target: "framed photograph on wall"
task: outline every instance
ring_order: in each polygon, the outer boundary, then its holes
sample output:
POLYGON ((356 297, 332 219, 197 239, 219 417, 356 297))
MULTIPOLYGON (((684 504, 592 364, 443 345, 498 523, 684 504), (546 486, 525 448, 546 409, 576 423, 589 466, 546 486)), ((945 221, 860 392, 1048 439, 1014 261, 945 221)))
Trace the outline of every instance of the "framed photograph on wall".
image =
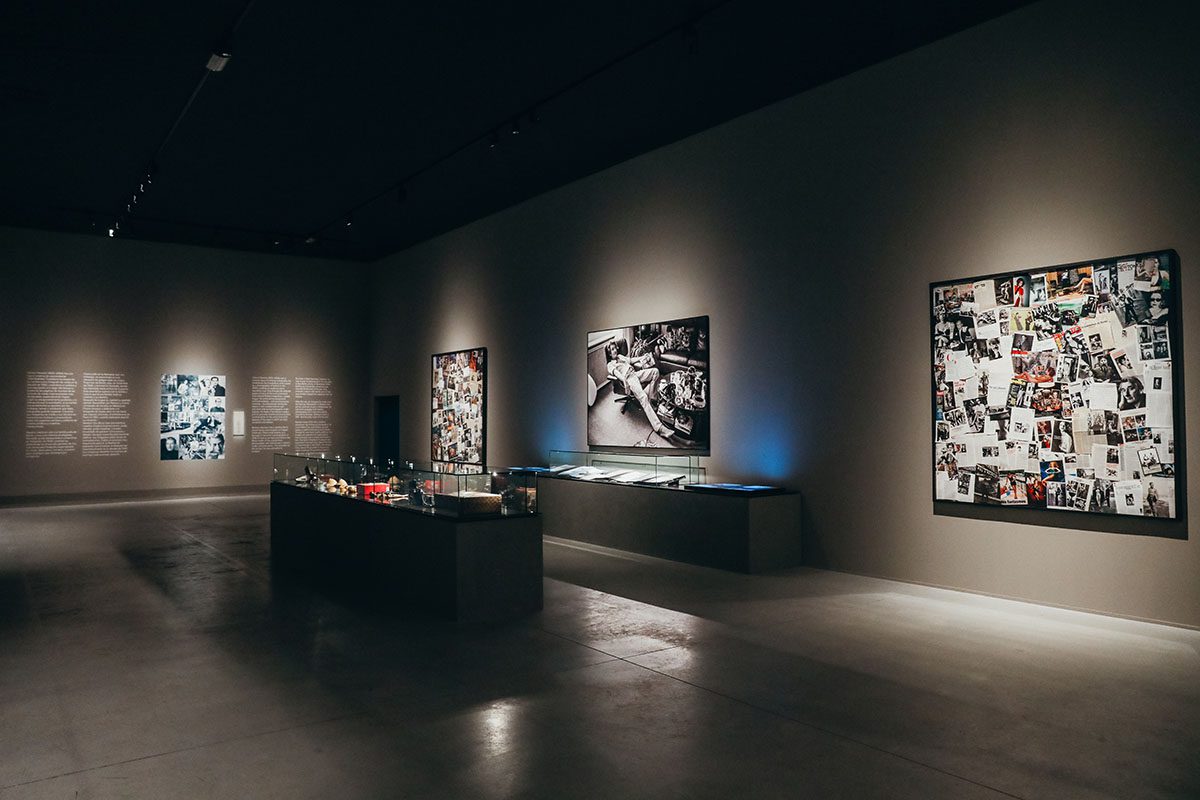
POLYGON ((656 448, 708 452, 710 445, 710 417, 711 405, 709 317, 701 316, 589 332, 587 354, 588 392, 588 445, 597 448, 656 448))
POLYGON ((160 460, 216 460, 225 458, 226 378, 222 375, 162 374, 160 385, 160 460))
POLYGON ((1179 323, 1178 258, 1174 251, 1160 251, 1024 270, 931 284, 933 492, 936 501, 1179 520, 1184 511, 1184 473, 1179 323))
POLYGON ((432 405, 431 452, 433 461, 449 464, 470 464, 482 466, 486 463, 486 444, 487 348, 476 348, 432 355, 432 405))

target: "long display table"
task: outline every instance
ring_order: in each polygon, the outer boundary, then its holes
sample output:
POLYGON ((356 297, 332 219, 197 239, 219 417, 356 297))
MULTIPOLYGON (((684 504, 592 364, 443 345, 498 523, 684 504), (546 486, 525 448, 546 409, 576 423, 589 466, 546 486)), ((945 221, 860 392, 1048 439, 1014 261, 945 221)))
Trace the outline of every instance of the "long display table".
POLYGON ((384 602, 460 621, 500 621, 535 612, 542 608, 542 516, 530 514, 471 519, 363 501, 279 482, 271 482, 271 544, 273 569, 308 577, 317 583, 363 591, 384 602))
POLYGON ((707 493, 677 489, 542 477, 538 485, 539 509, 544 518, 544 534, 704 566, 751 573, 801 565, 801 495, 787 492, 764 495, 707 493))

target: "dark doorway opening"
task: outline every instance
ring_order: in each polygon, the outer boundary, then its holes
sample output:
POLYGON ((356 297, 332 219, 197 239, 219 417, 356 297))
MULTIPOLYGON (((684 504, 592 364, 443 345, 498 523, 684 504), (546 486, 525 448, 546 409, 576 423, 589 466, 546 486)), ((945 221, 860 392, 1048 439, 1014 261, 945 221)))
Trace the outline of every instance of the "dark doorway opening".
POLYGON ((375 432, 374 455, 377 464, 385 467, 390 459, 394 463, 399 463, 399 399, 398 395, 375 397, 375 409, 374 428, 375 432))

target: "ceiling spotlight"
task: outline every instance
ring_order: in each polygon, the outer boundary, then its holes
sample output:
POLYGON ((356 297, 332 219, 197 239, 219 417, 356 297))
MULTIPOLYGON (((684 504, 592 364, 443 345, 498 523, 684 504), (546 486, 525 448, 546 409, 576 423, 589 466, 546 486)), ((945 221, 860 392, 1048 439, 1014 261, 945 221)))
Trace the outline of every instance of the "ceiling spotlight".
POLYGON ((316 243, 317 239, 313 236, 309 235, 303 242, 307 245, 312 245, 316 243))
POLYGON ((223 71, 231 58, 232 54, 226 51, 218 51, 211 54, 206 65, 206 69, 211 72, 219 72, 223 71))
POLYGON ((487 143, 488 149, 494 150, 498 146, 499 142, 499 135, 493 131, 488 138, 487 143))
POLYGON ((353 220, 351 217, 347 217, 344 223, 344 227, 349 228, 353 227, 353 220))
POLYGON ((510 127, 510 133, 513 135, 518 135, 521 131, 520 125, 519 118, 514 119, 510 127))

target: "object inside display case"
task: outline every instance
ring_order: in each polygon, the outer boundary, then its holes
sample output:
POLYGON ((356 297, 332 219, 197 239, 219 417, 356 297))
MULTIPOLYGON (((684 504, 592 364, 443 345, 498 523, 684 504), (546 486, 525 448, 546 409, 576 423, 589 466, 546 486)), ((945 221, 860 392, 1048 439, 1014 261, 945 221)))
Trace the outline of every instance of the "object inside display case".
POLYGON ((592 482, 606 482, 615 484, 674 488, 705 481, 706 468, 700 465, 700 457, 695 455, 566 451, 551 450, 549 456, 548 476, 592 482))
POLYGON ((447 471, 444 464, 433 463, 418 465, 410 461, 397 465, 391 461, 379 466, 369 459, 365 462, 350 458, 289 454, 275 454, 273 480, 328 494, 445 517, 481 517, 531 514, 536 512, 536 469, 491 470, 480 467, 463 470, 447 471))

